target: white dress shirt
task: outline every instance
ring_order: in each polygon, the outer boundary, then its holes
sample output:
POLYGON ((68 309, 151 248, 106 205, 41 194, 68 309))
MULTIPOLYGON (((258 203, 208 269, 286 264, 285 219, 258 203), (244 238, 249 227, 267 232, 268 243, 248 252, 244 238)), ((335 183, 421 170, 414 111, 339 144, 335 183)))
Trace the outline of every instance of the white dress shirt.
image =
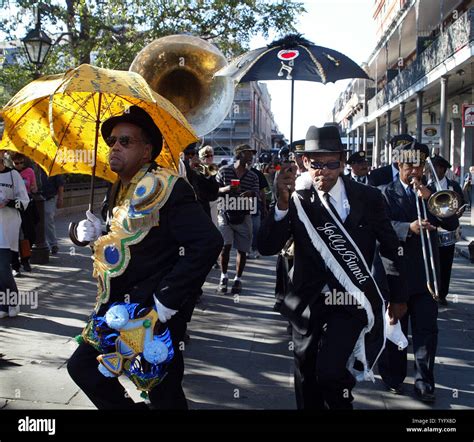
MULTIPOLYGON (((329 190, 330 201, 336 210, 339 216, 344 223, 350 211, 350 207, 345 188, 342 178, 338 176, 338 179, 333 187, 329 190)), ((289 210, 279 210, 276 204, 275 209, 275 214, 274 218, 277 222, 283 219, 287 214, 289 210)), ((323 199, 325 191, 316 190, 321 199, 323 199)))
POLYGON ((399 171, 392 162, 391 166, 392 168, 392 181, 395 181, 399 176, 399 171))
POLYGON ((351 173, 351 177, 353 180, 367 185, 367 176, 358 176, 351 173))

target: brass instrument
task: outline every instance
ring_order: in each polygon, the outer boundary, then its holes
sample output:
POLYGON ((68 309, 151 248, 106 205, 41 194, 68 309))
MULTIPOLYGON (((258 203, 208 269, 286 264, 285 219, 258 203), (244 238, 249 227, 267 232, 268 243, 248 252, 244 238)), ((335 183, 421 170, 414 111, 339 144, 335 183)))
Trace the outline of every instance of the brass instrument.
POLYGON ((195 165, 194 164, 194 169, 198 172, 207 177, 216 175, 218 173, 219 167, 218 165, 214 164, 208 164, 200 162, 195 165))
POLYGON ((225 57, 215 46, 200 38, 186 35, 171 35, 153 41, 139 52, 132 63, 129 70, 136 72, 143 76, 152 89, 172 102, 184 115, 200 138, 219 126, 229 112, 234 98, 234 82, 228 77, 214 77, 214 73, 228 64, 225 57))
POLYGON ((436 217, 441 218, 447 218, 458 214, 461 200, 458 194, 454 191, 442 189, 435 169, 429 156, 426 161, 430 168, 432 173, 437 191, 430 196, 427 203, 420 197, 416 196, 416 204, 418 220, 420 227, 420 233, 423 255, 423 259, 428 291, 437 302, 439 298, 439 293, 437 273, 435 264, 432 244, 430 240, 430 231, 422 227, 422 213, 423 219, 427 219, 427 210, 436 217), (431 283, 432 279, 434 288, 431 283))

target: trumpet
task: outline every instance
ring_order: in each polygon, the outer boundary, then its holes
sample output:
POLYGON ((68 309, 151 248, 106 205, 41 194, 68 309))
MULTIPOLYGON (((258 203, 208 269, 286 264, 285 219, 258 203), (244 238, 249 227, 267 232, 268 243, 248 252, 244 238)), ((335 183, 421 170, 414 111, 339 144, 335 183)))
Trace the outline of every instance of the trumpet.
POLYGON ((207 177, 213 176, 217 174, 219 169, 218 165, 214 164, 208 164, 200 162, 194 164, 193 167, 197 172, 207 177))

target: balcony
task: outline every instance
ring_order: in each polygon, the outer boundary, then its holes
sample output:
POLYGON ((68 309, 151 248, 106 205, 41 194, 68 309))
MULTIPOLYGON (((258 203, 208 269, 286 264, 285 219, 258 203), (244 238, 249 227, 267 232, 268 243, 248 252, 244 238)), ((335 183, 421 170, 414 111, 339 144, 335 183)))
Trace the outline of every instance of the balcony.
POLYGON ((409 67, 402 71, 394 78, 368 102, 368 115, 370 115, 378 109, 395 98, 409 88, 443 62, 462 48, 470 43, 474 38, 474 7, 465 13, 440 35, 431 45, 427 47, 409 67))

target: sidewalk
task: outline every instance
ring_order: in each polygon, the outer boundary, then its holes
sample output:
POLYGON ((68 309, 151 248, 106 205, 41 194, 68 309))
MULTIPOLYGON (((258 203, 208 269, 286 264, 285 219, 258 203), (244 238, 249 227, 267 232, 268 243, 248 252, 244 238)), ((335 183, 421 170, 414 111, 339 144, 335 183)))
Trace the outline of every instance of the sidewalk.
MULTIPOLYGON (((212 269, 204 288, 202 302, 197 305, 189 330, 191 338, 184 351, 186 368, 184 387, 191 409, 295 409, 292 354, 285 322, 278 313, 272 312, 275 272, 275 257, 249 260, 243 281, 244 288, 239 298, 215 293, 220 271, 212 269)), ((73 247, 67 236, 68 222, 81 218, 79 213, 75 218, 59 218, 57 225, 61 239, 59 255, 52 256, 49 265, 35 266, 32 274, 17 279, 20 290, 38 291, 38 309, 24 306, 20 317, 0 321, 0 409, 77 409, 94 408, 89 400, 69 378, 66 368, 67 360, 77 346, 73 336, 79 334, 94 303, 96 290, 91 274, 90 249, 73 247)), ((440 309, 439 322, 439 346, 436 371, 437 387, 437 401, 433 408, 446 409, 474 409, 472 376, 474 365, 474 295, 472 289, 472 266, 465 258, 455 257, 449 307, 440 309)), ((412 392, 413 378, 409 377, 405 382, 406 396, 395 396, 385 391, 378 376, 375 385, 366 382, 356 385, 354 406, 358 409, 428 409, 432 408, 415 399, 412 392)), ((139 394, 129 382, 125 382, 131 397, 139 401, 139 394)), ((412 376, 413 357, 409 355, 409 375, 412 376)), ((229 274, 233 278, 234 261, 232 259, 229 274)))

